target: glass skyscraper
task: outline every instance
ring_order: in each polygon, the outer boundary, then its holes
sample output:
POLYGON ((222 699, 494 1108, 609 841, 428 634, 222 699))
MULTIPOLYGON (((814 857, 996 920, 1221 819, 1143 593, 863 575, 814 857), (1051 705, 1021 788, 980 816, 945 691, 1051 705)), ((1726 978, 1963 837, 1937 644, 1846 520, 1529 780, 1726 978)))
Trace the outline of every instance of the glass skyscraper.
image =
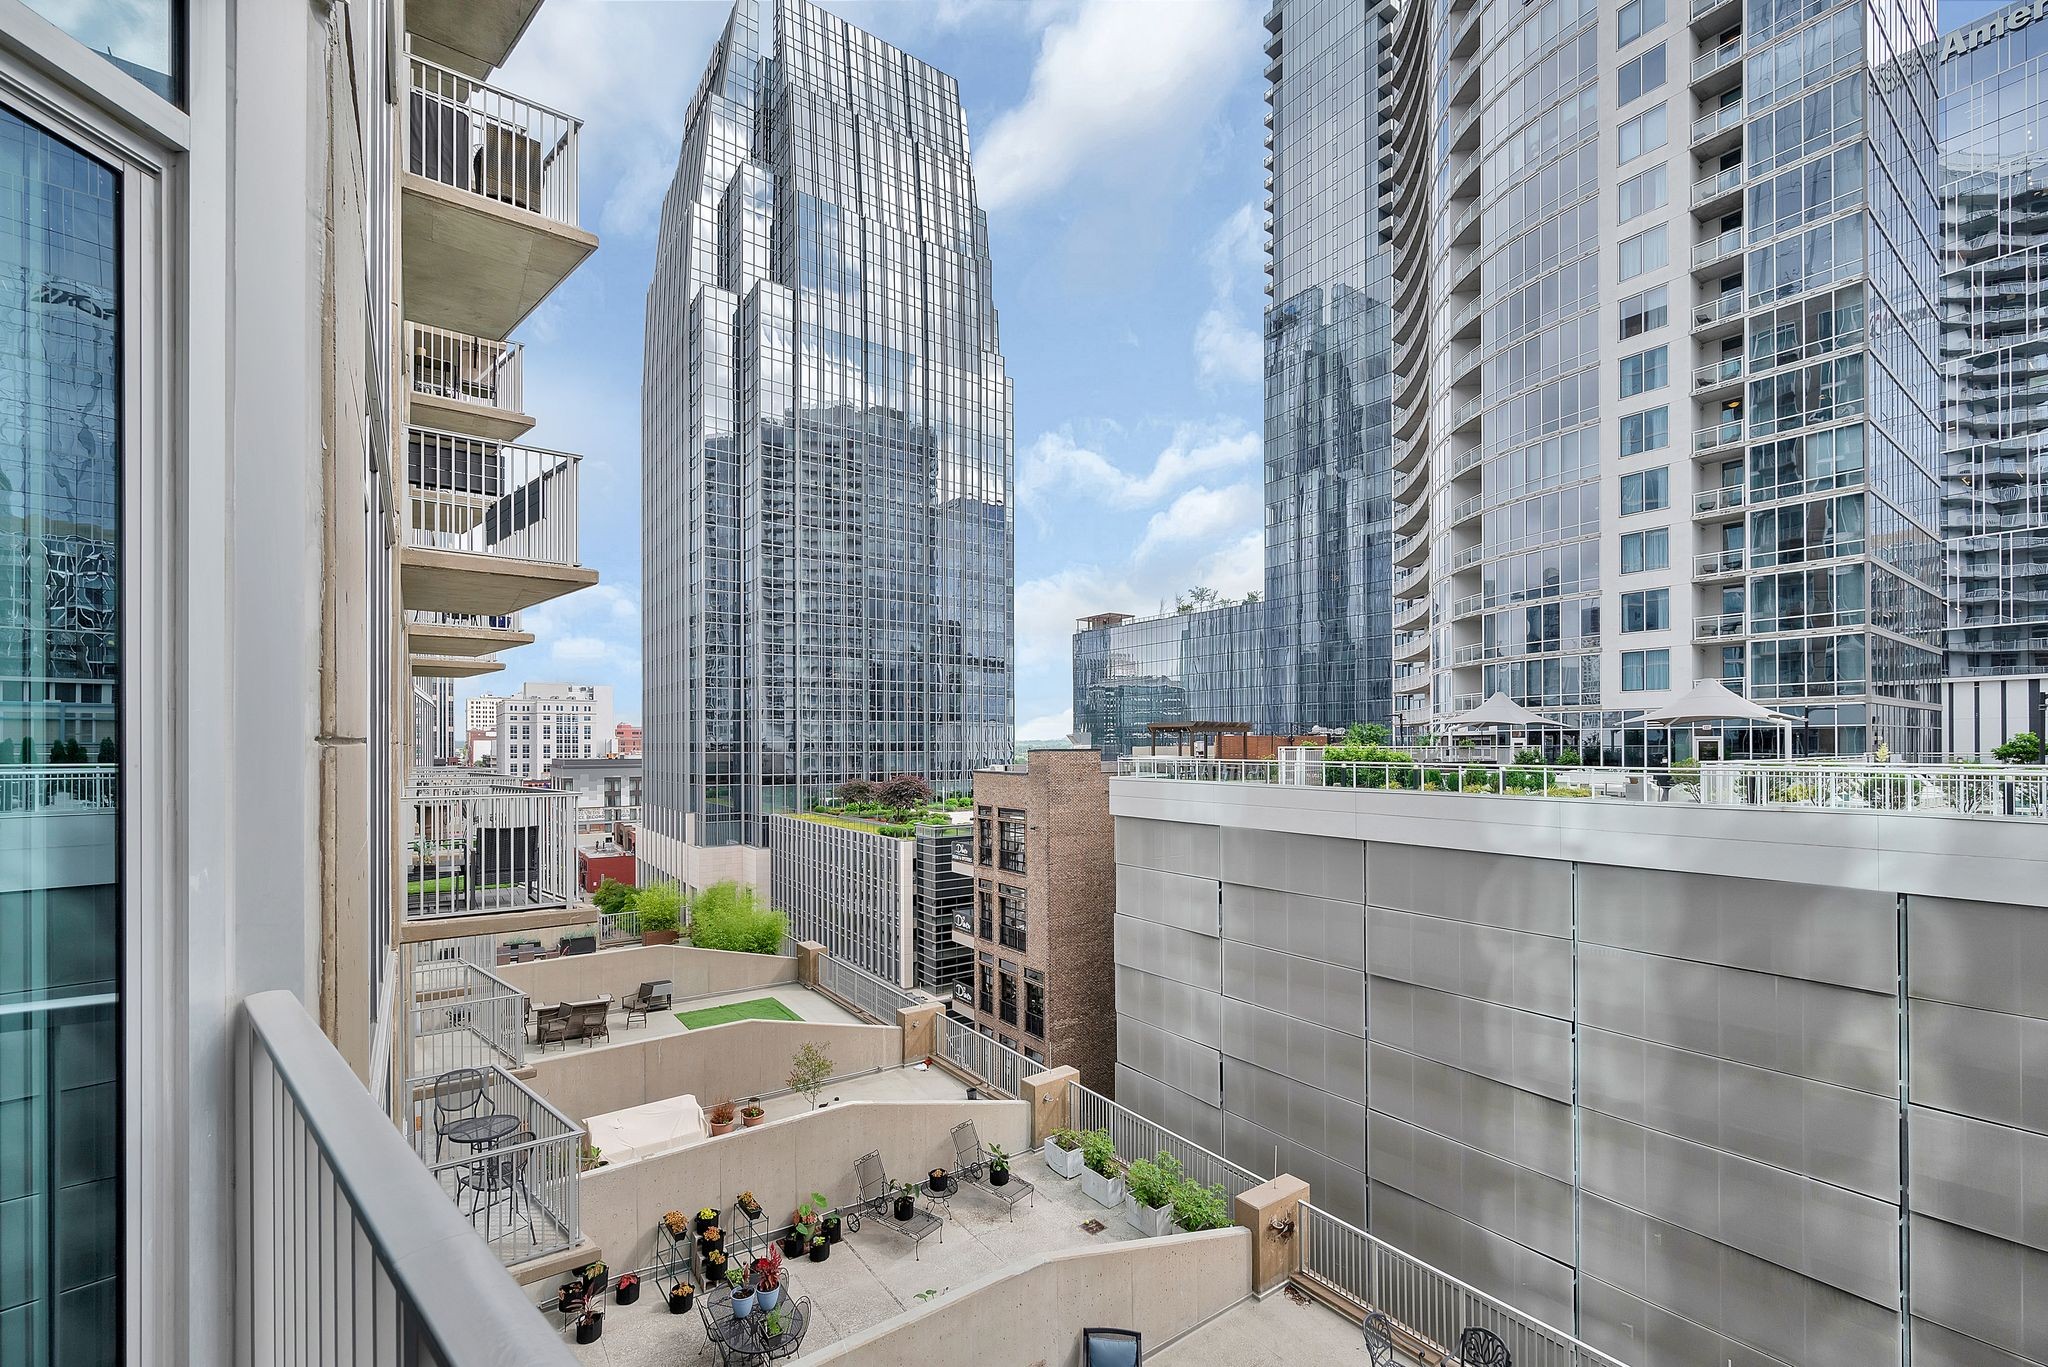
POLYGON ((1284 710, 1284 685, 1269 665, 1266 648, 1269 621, 1264 602, 1250 601, 1141 619, 1110 613, 1080 620, 1073 638, 1073 711, 1075 731, 1107 756, 1116 757, 1153 743, 1149 725, 1190 721, 1248 723, 1263 730, 1284 710))
POLYGON ((1942 499, 1948 575, 1947 672, 1953 676, 2048 673, 2048 23, 1989 32, 1988 19, 1929 49, 1942 81, 1940 120, 1942 211, 1942 338, 1947 461, 1942 499))
POLYGON ((645 805, 642 855, 658 867, 679 862, 677 846, 763 845, 766 814, 798 809, 848 778, 917 773, 941 789, 964 788, 973 769, 1011 755, 1014 547, 1010 386, 1000 348, 985 217, 976 202, 964 115, 953 78, 802 0, 737 0, 689 110, 677 174, 667 196, 647 306, 643 387, 645 805))

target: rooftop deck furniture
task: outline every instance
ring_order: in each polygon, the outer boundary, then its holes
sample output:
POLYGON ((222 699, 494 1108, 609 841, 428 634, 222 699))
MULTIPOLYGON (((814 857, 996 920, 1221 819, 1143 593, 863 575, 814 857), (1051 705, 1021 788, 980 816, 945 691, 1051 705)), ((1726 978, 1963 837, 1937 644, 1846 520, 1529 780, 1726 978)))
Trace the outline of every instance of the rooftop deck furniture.
POLYGON ((980 1143, 974 1122, 969 1120, 958 1123, 951 1131, 956 1153, 956 1177, 962 1182, 1004 1201, 1013 1221, 1016 1203, 1029 1197, 1035 1203, 1035 1185, 1013 1173, 1007 1183, 998 1186, 989 1180, 990 1153, 980 1143))
POLYGON ((436 1137, 435 1158, 439 1159, 450 1125, 463 1118, 475 1116, 481 1109, 486 1093, 486 1078, 482 1070, 474 1068, 460 1068, 438 1075, 432 1085, 436 1137))
POLYGON ((609 1039, 608 1016, 613 1004, 608 996, 596 999, 565 1004, 571 1012, 570 1038, 580 1039, 587 1047, 594 1039, 609 1039))
POLYGON ((1139 1331, 1113 1328, 1083 1328, 1084 1367, 1138 1367, 1142 1362, 1142 1337, 1139 1331))
POLYGON ((673 992, 672 980, 658 980, 641 983, 636 991, 622 999, 621 1006, 625 1013, 625 1027, 630 1028, 636 1016, 645 1027, 649 1013, 656 1011, 666 1011, 671 1008, 673 992))
POLYGON ((570 1003, 556 1005, 538 1006, 535 1013, 535 1042, 544 1052, 549 1044, 565 1044, 570 1037, 570 1031, 575 1019, 570 1003))
POLYGON ((502 1234, 510 1234, 522 1219, 530 1242, 536 1239, 532 1218, 533 1196, 527 1180, 533 1149, 526 1147, 515 1147, 505 1153, 486 1151, 458 1178, 458 1198, 465 1188, 471 1197, 467 1214, 474 1225, 480 1213, 483 1217, 482 1233, 487 1243, 500 1236, 491 1233, 491 1210, 501 1202, 507 1206, 507 1222, 502 1234))
POLYGON ((921 1259, 921 1245, 924 1238, 936 1231, 943 1243, 943 1220, 928 1209, 920 1208, 913 1196, 912 1217, 907 1221, 896 1219, 894 1211, 896 1187, 888 1178, 877 1150, 856 1159, 855 1174, 860 1194, 860 1207, 869 1220, 912 1240, 917 1247, 917 1257, 921 1259))
POLYGON ((1363 1327, 1365 1344, 1372 1367, 1395 1367, 1392 1319, 1383 1311, 1373 1311, 1365 1317, 1363 1327))
POLYGON ((736 1319, 732 1314, 733 1293, 729 1285, 716 1285, 700 1295, 698 1305, 708 1340, 717 1350, 722 1363, 753 1363, 795 1356, 812 1321, 810 1297, 798 1298, 793 1275, 786 1264, 781 1276, 782 1295, 775 1312, 758 1311, 736 1319), (772 1314, 777 1325, 772 1331, 768 1323, 772 1314))
POLYGON ((1512 1357, 1504 1341, 1489 1330, 1479 1327, 1468 1327, 1460 1334, 1458 1354, 1460 1362, 1467 1367, 1512 1367, 1512 1357))

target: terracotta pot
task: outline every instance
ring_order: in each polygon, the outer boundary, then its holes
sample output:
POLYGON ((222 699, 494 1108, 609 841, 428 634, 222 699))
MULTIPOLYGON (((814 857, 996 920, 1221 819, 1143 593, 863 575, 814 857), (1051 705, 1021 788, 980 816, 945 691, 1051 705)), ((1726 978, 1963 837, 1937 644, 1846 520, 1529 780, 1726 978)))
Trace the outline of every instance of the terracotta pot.
POLYGON ((649 947, 675 944, 679 936, 679 931, 642 931, 641 936, 642 947, 649 947))
POLYGON ((711 1135, 716 1136, 726 1134, 734 1128, 734 1122, 724 1122, 710 1121, 709 1126, 711 1135))
POLYGON ((741 1118, 744 1127, 752 1127, 765 1121, 765 1111, 758 1114, 748 1114, 742 1111, 741 1118))

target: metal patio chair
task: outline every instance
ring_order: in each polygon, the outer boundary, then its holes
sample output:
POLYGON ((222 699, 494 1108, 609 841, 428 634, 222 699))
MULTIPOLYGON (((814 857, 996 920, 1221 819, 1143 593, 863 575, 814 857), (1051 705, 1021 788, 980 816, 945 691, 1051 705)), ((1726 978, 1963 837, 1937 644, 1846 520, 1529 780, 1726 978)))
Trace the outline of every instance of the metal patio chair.
POLYGON ((1365 1317, 1363 1328, 1365 1344, 1372 1367, 1395 1367, 1393 1339, 1393 1322, 1385 1312, 1373 1311, 1365 1317))
POLYGON ((659 980, 641 983, 636 991, 622 999, 621 1007, 625 1014, 625 1027, 630 1028, 636 1015, 644 1027, 651 1012, 670 1010, 672 1003, 673 989, 672 980, 659 980))
POLYGON ((988 1179, 989 1152, 979 1141, 974 1122, 968 1119, 953 1127, 951 1132, 956 1154, 956 1176, 958 1180, 1005 1202, 1013 1221, 1016 1203, 1029 1198, 1035 1206, 1035 1185, 1012 1172, 1008 1182, 998 1187, 988 1179))
POLYGON ((487 1093, 487 1077, 480 1068, 460 1068, 438 1075, 432 1085, 436 1139, 435 1158, 440 1159, 447 1126, 459 1118, 479 1113, 487 1093))
POLYGON ((943 1220, 929 1210, 913 1205, 913 1218, 908 1221, 898 1221, 892 1212, 896 1186, 888 1178, 878 1151, 871 1151, 855 1161, 855 1174, 859 1192, 859 1204, 869 1223, 880 1225, 912 1240, 917 1247, 917 1256, 921 1258, 921 1245, 924 1238, 937 1230, 943 1243, 943 1220))
POLYGON ((1512 1367, 1512 1357, 1505 1343, 1491 1331, 1481 1327, 1467 1327, 1460 1335, 1458 1357, 1465 1367, 1512 1367))

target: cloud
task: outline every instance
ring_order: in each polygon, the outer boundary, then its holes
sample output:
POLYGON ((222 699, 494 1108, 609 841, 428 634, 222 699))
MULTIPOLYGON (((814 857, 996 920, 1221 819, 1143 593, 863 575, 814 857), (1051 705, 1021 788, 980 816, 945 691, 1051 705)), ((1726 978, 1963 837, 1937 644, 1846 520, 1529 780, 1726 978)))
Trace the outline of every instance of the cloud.
POLYGON ((1259 457, 1262 438, 1234 422, 1177 425, 1170 440, 1145 472, 1135 475, 1124 470, 1096 450, 1079 445, 1067 429, 1041 434, 1024 454, 1018 473, 1018 494, 1021 505, 1031 507, 1047 493, 1063 488, 1125 507, 1137 507, 1158 501, 1190 480, 1215 472, 1233 470, 1259 457))
POLYGON ((1212 302, 1197 324, 1192 343, 1199 378, 1206 385, 1258 382, 1263 372, 1263 350, 1257 305, 1244 301, 1260 297, 1265 253, 1263 225, 1256 206, 1248 200, 1224 220, 1213 233, 1202 254, 1210 276, 1212 302))
POLYGON ((1134 554, 1139 559, 1146 558, 1163 546, 1195 541, 1212 541, 1223 535, 1261 527, 1263 520, 1263 500, 1249 482, 1241 482, 1215 491, 1201 485, 1184 492, 1169 507, 1150 517, 1144 534, 1134 554))
POLYGON ((1172 179, 1201 148, 1220 106, 1238 82, 1255 69, 1259 49, 1255 7, 1237 0, 1220 3, 1130 3, 1126 0, 1085 0, 1073 12, 1047 26, 1023 102, 996 117, 976 143, 976 176, 981 205, 993 212, 1053 195, 1079 179, 1126 186, 1138 174, 1148 186, 1172 179))
POLYGON ((1059 712, 1035 718, 1021 724, 1018 728, 1017 737, 1019 741, 1063 740, 1070 735, 1073 729, 1072 707, 1068 707, 1059 712))
POLYGON ((1206 585, 1229 599, 1263 588, 1263 530, 1255 530, 1188 565, 1072 565, 1053 574, 1019 583, 1016 590, 1017 663, 1020 670, 1069 661, 1074 623, 1082 617, 1108 610, 1144 615, 1172 608, 1173 598, 1195 584, 1206 585))

